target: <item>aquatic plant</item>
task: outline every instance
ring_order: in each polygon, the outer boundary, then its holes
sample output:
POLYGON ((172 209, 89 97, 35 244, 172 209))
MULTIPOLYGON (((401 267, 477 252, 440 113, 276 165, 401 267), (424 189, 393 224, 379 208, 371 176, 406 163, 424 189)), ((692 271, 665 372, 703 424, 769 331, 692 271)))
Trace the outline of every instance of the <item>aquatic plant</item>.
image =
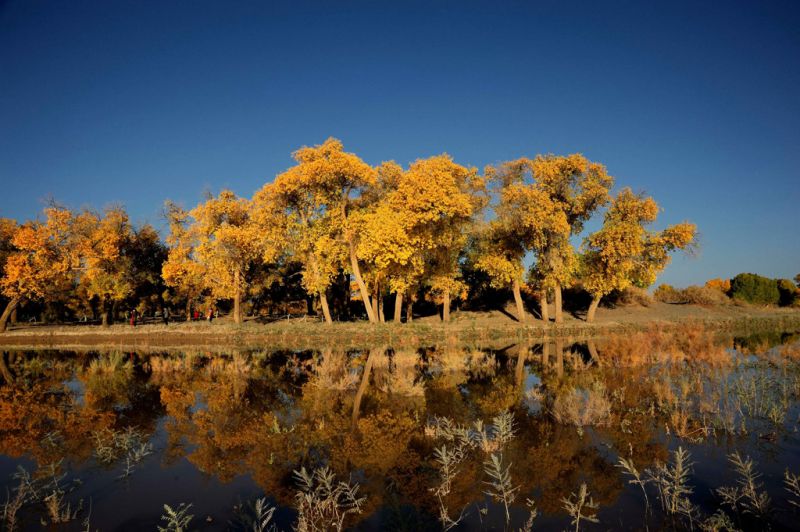
POLYGON ((157 527, 160 532, 185 532, 188 528, 189 524, 192 520, 194 516, 188 513, 192 505, 190 504, 180 503, 178 507, 174 510, 169 504, 164 504, 164 513, 161 517, 161 521, 166 521, 166 525, 157 527))
POLYGON ((632 477, 628 482, 630 484, 639 486, 643 494, 646 503, 645 512, 646 514, 649 509, 649 500, 646 489, 647 479, 645 479, 635 466, 632 459, 627 459, 621 456, 616 466, 622 469, 624 473, 632 477))
POLYGON ((299 513, 296 528, 297 532, 309 532, 333 530, 339 531, 343 530, 345 518, 351 514, 360 514, 366 497, 358 497, 359 484, 340 481, 336 481, 334 473, 327 466, 316 469, 313 473, 309 473, 304 467, 293 472, 300 489, 296 495, 297 509, 299 513))
POLYGON ((153 452, 153 446, 148 442, 144 441, 145 437, 133 427, 130 426, 123 430, 107 429, 93 432, 92 435, 95 441, 95 456, 103 463, 110 464, 121 458, 125 459, 125 468, 120 478, 126 478, 131 475, 136 465, 153 452))
POLYGON ((663 512, 672 517, 684 517, 689 519, 690 525, 694 519, 697 509, 691 502, 689 498, 693 491, 689 483, 689 478, 692 466, 689 452, 680 447, 673 453, 673 464, 656 463, 655 469, 644 471, 648 475, 648 479, 656 487, 663 512))
POLYGON ((485 493, 499 503, 503 504, 505 511, 506 525, 510 523, 509 505, 514 502, 519 486, 513 486, 510 474, 511 463, 504 470, 502 455, 491 454, 488 459, 484 462, 484 471, 490 480, 484 482, 488 487, 485 493))
POLYGON ((726 486, 718 488, 716 492, 721 498, 723 503, 738 512, 748 513, 761 518, 765 517, 770 504, 770 499, 768 495, 763 489, 763 485, 759 480, 761 475, 755 471, 755 465, 748 455, 744 460, 737 451, 727 456, 739 476, 736 486, 726 486))
POLYGON ((599 523, 595 513, 590 513, 599 509, 599 505, 593 501, 585 483, 582 482, 577 493, 571 493, 569 498, 562 498, 563 507, 571 517, 571 523, 575 528, 576 532, 580 531, 580 524, 582 520, 594 523, 599 523))
POLYGON ((800 510, 800 475, 793 475, 787 469, 784 474, 784 486, 786 491, 788 491, 792 498, 788 499, 789 504, 800 510))

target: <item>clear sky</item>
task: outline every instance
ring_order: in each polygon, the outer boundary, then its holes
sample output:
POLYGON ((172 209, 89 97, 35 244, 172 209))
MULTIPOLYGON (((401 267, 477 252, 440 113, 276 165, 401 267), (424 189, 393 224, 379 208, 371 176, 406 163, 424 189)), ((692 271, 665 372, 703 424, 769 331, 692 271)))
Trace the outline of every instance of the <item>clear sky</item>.
POLYGON ((206 191, 228 188, 247 196, 292 164, 291 151, 334 135, 371 164, 393 159, 405 165, 417 158, 448 151, 459 163, 479 166, 525 155, 580 152, 605 164, 618 183, 651 193, 664 208, 658 226, 688 219, 699 224, 702 248, 697 258, 677 258, 659 280, 682 286, 744 271, 791 278, 800 271, 800 1, 585 2, 331 2, 79 1, 0 1, 0 216, 24 219, 36 216, 48 196, 73 207, 125 204, 135 221, 164 225, 159 213, 166 197, 192 207, 206 191))

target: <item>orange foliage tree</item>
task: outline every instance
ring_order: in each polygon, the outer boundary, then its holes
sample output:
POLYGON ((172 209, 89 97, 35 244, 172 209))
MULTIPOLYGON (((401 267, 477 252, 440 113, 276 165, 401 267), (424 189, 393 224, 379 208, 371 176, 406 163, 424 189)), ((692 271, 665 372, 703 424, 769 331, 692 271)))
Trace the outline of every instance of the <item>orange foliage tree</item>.
POLYGON ((67 209, 53 206, 45 209, 45 221, 29 221, 20 226, 14 231, 10 241, 10 251, 4 265, 3 276, 0 280, 0 289, 9 300, 0 318, 0 333, 5 331, 9 317, 23 299, 53 299, 72 287, 74 269, 78 264, 73 235, 74 215, 67 209))

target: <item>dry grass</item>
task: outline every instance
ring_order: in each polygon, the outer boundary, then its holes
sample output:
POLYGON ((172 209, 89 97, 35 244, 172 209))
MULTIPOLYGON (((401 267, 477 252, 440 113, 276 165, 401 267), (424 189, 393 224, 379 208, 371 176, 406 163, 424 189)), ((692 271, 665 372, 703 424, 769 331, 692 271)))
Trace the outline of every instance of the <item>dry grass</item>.
POLYGON ((600 426, 608 423, 611 413, 611 406, 605 386, 599 380, 589 388, 574 388, 557 396, 553 406, 553 415, 559 423, 574 425, 578 428, 580 434, 584 426, 600 426))

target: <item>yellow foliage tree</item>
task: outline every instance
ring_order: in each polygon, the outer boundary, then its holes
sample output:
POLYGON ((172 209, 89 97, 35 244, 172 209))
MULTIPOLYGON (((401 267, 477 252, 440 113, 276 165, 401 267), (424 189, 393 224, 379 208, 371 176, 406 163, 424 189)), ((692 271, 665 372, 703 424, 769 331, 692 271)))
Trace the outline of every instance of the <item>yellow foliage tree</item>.
POLYGON ((572 281, 577 267, 577 261, 570 237, 581 232, 584 224, 596 209, 608 202, 608 191, 613 183, 604 166, 590 161, 578 153, 567 156, 539 155, 532 159, 524 158, 507 162, 495 168, 487 168, 487 175, 501 184, 500 202, 497 208, 499 224, 503 224, 507 243, 517 256, 525 252, 535 252, 536 262, 530 277, 539 285, 543 320, 549 321, 547 310, 547 292, 552 289, 555 295, 555 320, 562 323, 561 288, 572 281))
POLYGON ((414 161, 398 185, 394 201, 401 206, 415 244, 424 252, 425 280, 434 295, 443 305, 442 320, 448 322, 450 315, 450 303, 452 295, 465 293, 466 287, 460 277, 459 258, 464 250, 468 235, 477 215, 486 204, 485 181, 475 168, 468 168, 454 162, 449 155, 444 154, 414 161))
POLYGON ((354 154, 346 152, 338 139, 329 138, 323 144, 311 147, 303 147, 292 154, 298 164, 276 177, 273 188, 263 189, 256 198, 257 204, 266 195, 274 195, 275 201, 288 218, 287 231, 298 258, 303 265, 304 285, 309 292, 319 296, 326 322, 330 324, 331 318, 325 293, 334 275, 342 268, 349 268, 355 279, 370 322, 376 322, 367 288, 361 273, 358 252, 359 237, 355 215, 363 206, 362 194, 376 181, 376 171, 354 154))
POLYGON ((602 297, 614 290, 622 290, 633 284, 644 287, 653 284, 657 276, 669 262, 671 252, 687 248, 695 239, 696 225, 688 223, 677 224, 659 232, 650 232, 644 227, 656 220, 660 208, 652 198, 633 193, 628 187, 619 192, 606 214, 602 228, 588 237, 584 242, 582 260, 582 284, 593 296, 587 315, 587 321, 592 322, 602 297))
POLYGON ((173 203, 168 201, 165 206, 165 212, 170 230, 166 240, 169 249, 167 258, 162 267, 162 276, 166 285, 170 287, 182 298, 186 299, 186 316, 187 320, 191 319, 192 304, 201 296, 205 288, 205 267, 194 256, 194 251, 197 243, 190 229, 189 213, 184 209, 173 203))
POLYGON ((133 258, 129 252, 136 237, 127 214, 121 207, 113 207, 106 210, 102 217, 87 211, 78 215, 76 219, 78 252, 81 258, 82 268, 81 285, 89 297, 98 297, 102 305, 102 325, 109 326, 113 306, 131 295, 135 288, 133 265, 133 258))
POLYGON ((16 228, 10 240, 11 251, 6 260, 0 285, 0 289, 9 300, 0 319, 0 333, 5 331, 9 317, 23 299, 47 299, 54 298, 72 285, 72 274, 77 264, 73 236, 74 215, 68 210, 60 207, 50 207, 44 210, 45 221, 30 221, 16 228))

